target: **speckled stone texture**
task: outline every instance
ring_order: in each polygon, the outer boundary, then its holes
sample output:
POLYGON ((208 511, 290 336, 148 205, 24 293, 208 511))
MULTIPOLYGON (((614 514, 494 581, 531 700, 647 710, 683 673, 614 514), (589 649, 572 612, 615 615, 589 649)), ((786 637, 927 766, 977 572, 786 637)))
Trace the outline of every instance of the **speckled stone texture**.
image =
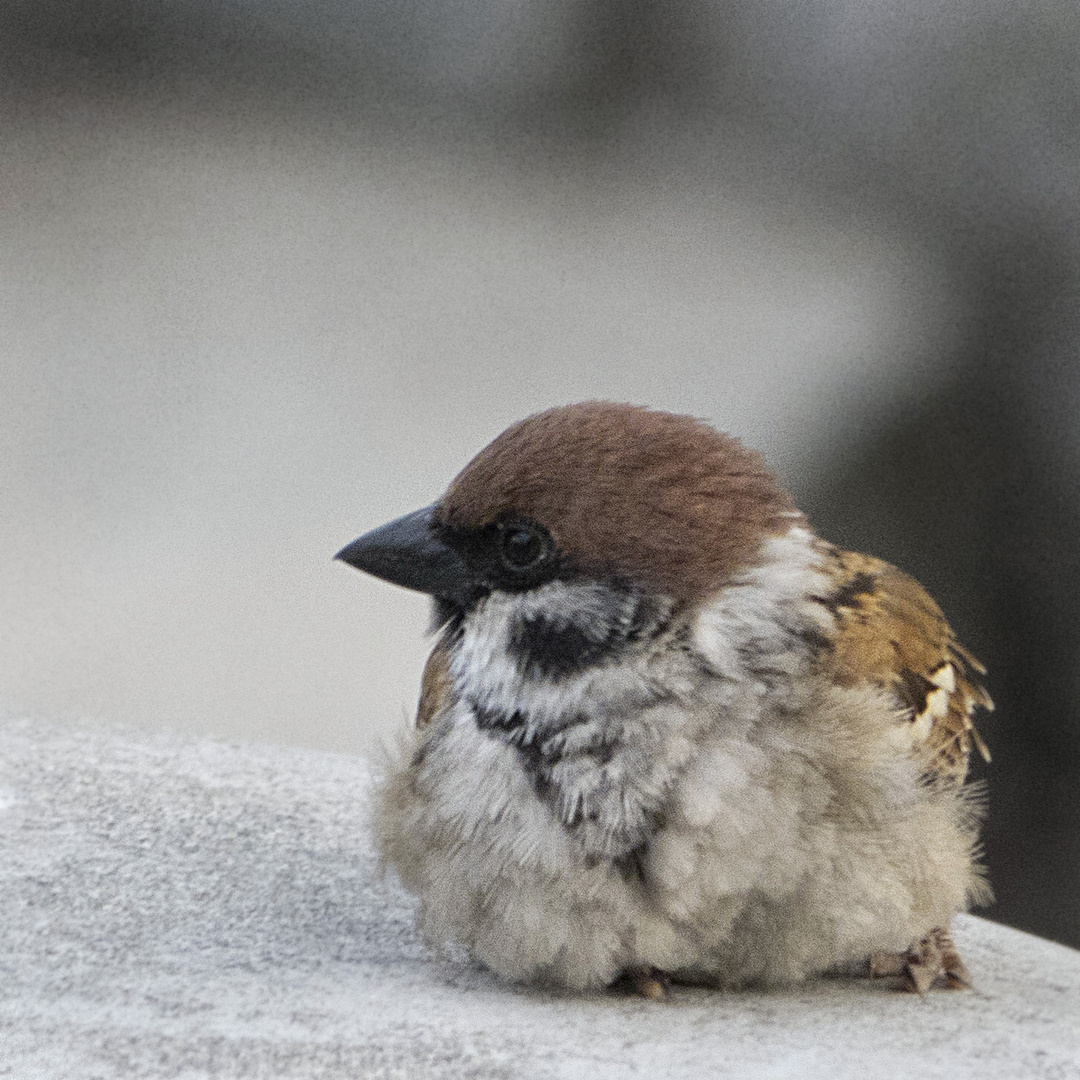
POLYGON ((809 1078, 1080 1078, 1080 953, 974 917, 957 919, 955 936, 975 980, 975 991, 916 997, 864 979, 823 980, 790 992, 733 994, 681 989, 661 1004, 611 995, 564 997, 506 986, 460 957, 434 957, 415 936, 409 898, 377 876, 365 820, 369 767, 360 759, 307 751, 11 720, 0 723, 0 1077, 94 1080, 118 1078, 541 1078, 668 1077, 809 1078))

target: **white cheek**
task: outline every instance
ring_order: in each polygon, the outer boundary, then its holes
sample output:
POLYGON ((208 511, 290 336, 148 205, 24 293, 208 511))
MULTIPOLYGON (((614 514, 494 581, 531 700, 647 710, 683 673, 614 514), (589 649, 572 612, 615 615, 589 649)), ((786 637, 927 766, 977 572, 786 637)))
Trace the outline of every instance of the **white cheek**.
POLYGON ((451 664, 451 673, 459 683, 473 672, 481 671, 488 673, 487 678, 505 682, 516 669, 508 654, 510 618, 511 613, 496 595, 483 600, 475 610, 468 615, 462 627, 460 642, 455 650, 451 664))
POLYGON ((515 594, 494 592, 466 616, 451 662, 451 673, 459 695, 486 709, 508 716, 517 712, 529 716, 530 724, 540 728, 556 726, 568 717, 618 707, 620 703, 650 698, 649 677, 634 664, 596 665, 555 679, 523 671, 510 651, 512 628, 522 619, 538 613, 556 624, 589 626, 591 618, 599 619, 603 612, 599 585, 553 582, 529 592, 515 594))

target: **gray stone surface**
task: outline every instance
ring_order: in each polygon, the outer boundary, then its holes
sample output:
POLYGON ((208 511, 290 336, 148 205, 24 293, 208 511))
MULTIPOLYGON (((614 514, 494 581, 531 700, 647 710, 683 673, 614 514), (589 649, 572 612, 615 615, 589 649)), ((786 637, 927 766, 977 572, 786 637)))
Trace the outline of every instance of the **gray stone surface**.
POLYGON ((864 980, 825 980, 785 993, 676 992, 669 1002, 653 1003, 607 995, 565 997, 508 987, 460 957, 435 957, 415 938, 408 897, 378 879, 367 836, 365 794, 370 771, 362 759, 324 753, 9 720, 0 725, 0 967, 0 1076, 21 1078, 386 1077, 885 1077, 1080 1078, 1080 953, 979 919, 960 918, 955 934, 977 982, 973 993, 937 993, 922 1000, 864 980))

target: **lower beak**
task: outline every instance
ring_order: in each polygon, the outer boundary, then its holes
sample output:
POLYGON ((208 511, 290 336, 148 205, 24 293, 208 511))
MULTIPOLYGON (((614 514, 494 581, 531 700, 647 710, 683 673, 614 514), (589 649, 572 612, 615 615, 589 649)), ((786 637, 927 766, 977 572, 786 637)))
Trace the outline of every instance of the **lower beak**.
POLYGON ((339 551, 335 558, 386 581, 427 594, 459 600, 471 594, 474 589, 473 573, 464 559, 441 539, 433 523, 433 504, 368 532, 339 551))

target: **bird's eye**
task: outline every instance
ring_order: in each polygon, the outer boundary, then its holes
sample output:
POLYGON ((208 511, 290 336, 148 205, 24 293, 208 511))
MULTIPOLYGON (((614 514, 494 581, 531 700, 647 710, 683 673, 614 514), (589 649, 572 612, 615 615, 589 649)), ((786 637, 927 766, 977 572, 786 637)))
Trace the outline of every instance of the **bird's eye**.
POLYGON ((553 550, 551 538, 545 529, 533 523, 515 523, 500 530, 499 549, 502 562, 509 569, 516 571, 524 571, 534 569, 547 559, 553 550))

